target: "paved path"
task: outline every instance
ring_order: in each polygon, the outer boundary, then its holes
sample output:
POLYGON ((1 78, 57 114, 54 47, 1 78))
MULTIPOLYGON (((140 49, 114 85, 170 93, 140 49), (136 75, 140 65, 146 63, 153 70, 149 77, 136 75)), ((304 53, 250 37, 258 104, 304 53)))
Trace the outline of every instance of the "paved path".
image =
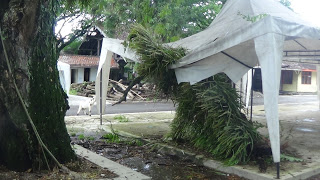
MULTIPOLYGON (((132 102, 128 101, 123 103, 115 105, 116 106, 111 106, 110 101, 108 105, 107 103, 106 110, 106 114, 129 113, 140 112, 147 112, 168 111, 174 111, 175 109, 174 104, 170 101, 166 102, 132 102)), ((76 115, 78 108, 80 103, 89 98, 86 97, 85 97, 69 95, 69 104, 70 108, 67 112, 67 116, 72 116, 76 115)), ((95 105, 92 110, 92 115, 98 115, 96 105, 95 105)), ((80 115, 84 115, 82 111, 80 115)))
MULTIPOLYGON (((113 106, 111 106, 109 102, 106 107, 106 114, 128 113, 141 112, 146 112, 169 111, 174 111, 175 109, 174 105, 171 101, 163 102, 132 102, 128 101, 128 102, 123 103, 113 106)), ((279 104, 300 104, 308 102, 317 102, 317 96, 315 95, 283 95, 279 96, 279 104)), ((80 103, 89 98, 86 97, 70 95, 69 96, 69 102, 70 108, 67 112, 67 116, 72 116, 76 115, 78 108, 80 103)), ((255 105, 263 105, 263 99, 264 98, 261 97, 253 99, 253 103, 255 105)), ((96 106, 94 106, 92 110, 92 114, 94 115, 98 115, 96 106)), ((84 115, 82 111, 80 115, 84 115)))

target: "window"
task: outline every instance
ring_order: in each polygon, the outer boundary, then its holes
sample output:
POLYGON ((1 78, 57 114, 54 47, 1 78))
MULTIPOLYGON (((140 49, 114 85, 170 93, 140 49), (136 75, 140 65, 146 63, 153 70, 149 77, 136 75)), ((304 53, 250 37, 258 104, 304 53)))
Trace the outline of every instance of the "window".
POLYGON ((282 84, 292 84, 293 78, 293 71, 288 70, 285 70, 281 71, 281 80, 282 84))
POLYGON ((311 76, 312 78, 311 73, 313 72, 306 71, 302 71, 302 75, 300 76, 302 76, 301 81, 302 79, 301 83, 304 84, 311 84, 311 76))

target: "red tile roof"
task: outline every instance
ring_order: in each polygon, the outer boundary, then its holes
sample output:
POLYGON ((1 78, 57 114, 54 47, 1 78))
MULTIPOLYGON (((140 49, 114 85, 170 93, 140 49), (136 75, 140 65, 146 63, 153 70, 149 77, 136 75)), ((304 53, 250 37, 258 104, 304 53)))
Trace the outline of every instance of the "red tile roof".
MULTIPOLYGON (((94 67, 99 65, 99 61, 100 57, 98 56, 79 55, 71 55, 63 54, 65 55, 60 55, 58 60, 65 63, 69 64, 72 67, 94 67)), ((118 62, 117 64, 113 58, 112 57, 111 64, 111 68, 117 68, 119 67, 118 62)))

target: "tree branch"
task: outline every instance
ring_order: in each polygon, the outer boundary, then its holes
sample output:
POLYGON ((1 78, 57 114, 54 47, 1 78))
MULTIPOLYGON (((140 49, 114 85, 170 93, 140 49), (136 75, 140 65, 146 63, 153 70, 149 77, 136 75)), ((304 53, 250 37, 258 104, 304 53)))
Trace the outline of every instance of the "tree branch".
POLYGON ((73 12, 67 15, 65 13, 63 16, 59 16, 56 20, 57 22, 64 19, 71 17, 81 12, 80 10, 73 12))
POLYGON ((58 49, 57 47, 58 52, 59 52, 65 47, 72 43, 73 41, 79 37, 84 35, 92 25, 91 23, 83 27, 81 27, 81 30, 76 30, 75 32, 67 42, 63 42, 63 39, 59 40, 57 45, 58 49))
POLYGON ((121 97, 119 101, 118 101, 111 105, 113 106, 117 104, 119 104, 124 101, 126 101, 126 98, 128 93, 132 88, 133 86, 141 82, 141 80, 145 77, 141 76, 136 77, 132 82, 131 80, 131 82, 124 92, 123 91, 123 96, 121 97))

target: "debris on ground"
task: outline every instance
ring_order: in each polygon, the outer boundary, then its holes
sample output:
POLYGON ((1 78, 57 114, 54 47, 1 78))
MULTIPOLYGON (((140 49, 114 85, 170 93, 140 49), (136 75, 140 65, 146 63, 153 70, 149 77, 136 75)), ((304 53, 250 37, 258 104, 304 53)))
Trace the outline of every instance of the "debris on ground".
POLYGON ((79 139, 75 136, 71 138, 72 142, 82 146, 100 155, 137 171, 150 177, 154 180, 173 179, 199 179, 204 180, 208 179, 225 180, 245 180, 245 178, 241 178, 238 176, 219 172, 194 163, 191 159, 186 158, 182 158, 177 155, 164 153, 161 149, 157 148, 152 144, 138 139, 120 137, 110 134, 108 134, 96 139, 79 139))
MULTIPOLYGON (((163 97, 156 92, 155 85, 154 85, 150 83, 142 83, 140 84, 134 85, 132 89, 129 92, 126 99, 136 101, 134 100, 141 101, 148 100, 152 99, 157 98, 161 99, 163 97)), ((128 86, 128 83, 121 80, 118 81, 110 80, 109 79, 109 83, 107 97, 108 100, 118 101, 123 95, 123 93, 128 86)), ((93 97, 95 94, 95 82, 86 82, 82 83, 72 83, 70 92, 76 95, 88 97, 93 97)))

